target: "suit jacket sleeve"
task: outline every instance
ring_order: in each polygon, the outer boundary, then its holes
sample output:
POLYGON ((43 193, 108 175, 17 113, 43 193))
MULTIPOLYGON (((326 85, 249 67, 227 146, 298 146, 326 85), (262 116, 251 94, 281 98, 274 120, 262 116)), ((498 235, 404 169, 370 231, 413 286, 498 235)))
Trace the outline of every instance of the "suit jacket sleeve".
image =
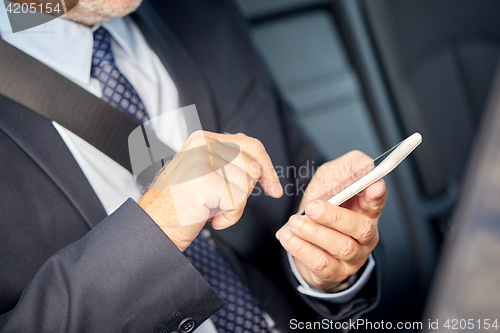
POLYGON ((141 208, 130 198, 117 210, 81 239, 64 248, 55 254, 46 262, 23 292, 19 301, 13 309, 0 316, 0 331, 6 332, 157 332, 161 324, 170 331, 178 330, 179 320, 174 315, 175 311, 187 321, 199 325, 224 304, 198 272, 141 208))

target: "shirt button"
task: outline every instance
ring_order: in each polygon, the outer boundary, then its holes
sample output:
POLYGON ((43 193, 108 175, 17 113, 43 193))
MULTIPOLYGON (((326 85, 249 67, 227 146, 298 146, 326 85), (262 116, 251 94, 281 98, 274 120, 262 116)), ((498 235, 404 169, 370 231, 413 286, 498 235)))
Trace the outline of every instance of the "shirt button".
POLYGON ((194 319, 190 317, 187 317, 180 322, 178 326, 180 333, 189 333, 193 331, 195 329, 196 323, 194 319))

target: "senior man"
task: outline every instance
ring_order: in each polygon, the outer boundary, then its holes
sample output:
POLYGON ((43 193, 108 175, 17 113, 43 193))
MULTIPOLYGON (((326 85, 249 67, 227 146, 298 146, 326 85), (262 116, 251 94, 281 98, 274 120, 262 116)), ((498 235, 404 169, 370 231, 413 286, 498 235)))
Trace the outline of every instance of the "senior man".
POLYGON ((0 94, 0 167, 2 171, 0 203, 0 313, 0 330, 8 332, 65 332, 82 331, 105 332, 194 331, 200 332, 289 331, 291 318, 309 320, 327 318, 337 321, 356 316, 373 307, 377 299, 377 277, 370 255, 378 241, 377 223, 387 196, 384 182, 378 182, 339 208, 323 200, 368 157, 356 151, 326 164, 298 126, 288 105, 284 102, 248 38, 245 24, 230 1, 147 1, 132 15, 142 2, 138 0, 83 0, 63 18, 54 20, 22 34, 9 34, 5 11, 0 18, 1 39, 34 58, 89 92, 88 98, 101 98, 140 122, 185 105, 196 104, 205 132, 188 133, 182 118, 154 129, 167 145, 181 152, 165 168, 156 181, 167 183, 207 173, 214 165, 214 156, 192 157, 192 148, 213 142, 228 142, 240 146, 244 165, 230 170, 230 178, 215 172, 195 186, 185 184, 174 197, 168 187, 153 186, 136 202, 126 199, 141 197, 131 173, 67 129, 0 94), (250 259, 234 254, 224 242, 201 231, 212 212, 221 211, 210 219, 213 229, 224 229, 238 222, 244 210, 251 213, 258 232, 254 236, 262 251, 250 259), (128 97, 127 103, 112 103, 117 85, 98 74, 106 66, 111 69, 128 97), (178 222, 178 200, 201 220, 181 228, 178 222), (274 166, 307 168, 308 175, 277 175, 274 166), (241 192, 242 202, 229 202, 227 187, 233 194, 241 192), (269 195, 249 196, 256 183, 269 195), (306 216, 291 215, 305 206, 306 216), (289 254, 281 263, 281 245, 289 254), (321 166, 312 177, 314 162, 321 166), (290 228, 279 228, 289 219, 290 228), (300 191, 309 183, 303 197, 300 191), (278 230, 279 244, 273 234, 278 230))

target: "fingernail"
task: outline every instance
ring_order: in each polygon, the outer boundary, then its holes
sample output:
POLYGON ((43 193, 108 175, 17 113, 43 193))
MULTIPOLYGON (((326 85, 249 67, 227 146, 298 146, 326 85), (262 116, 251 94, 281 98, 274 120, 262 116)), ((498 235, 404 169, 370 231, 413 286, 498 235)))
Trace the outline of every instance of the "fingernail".
POLYGON ((280 230, 286 228, 288 229, 289 228, 289 224, 288 222, 284 224, 282 228, 278 230, 275 234, 275 236, 279 241, 279 234, 280 230))
POLYGON ((385 195, 386 190, 385 186, 381 192, 380 190, 380 192, 376 197, 376 199, 380 199, 381 198, 385 195))
POLYGON ((384 180, 380 180, 380 184, 376 184, 382 188, 377 192, 373 198, 374 200, 379 199, 383 197, 386 191, 385 181, 384 180))
POLYGON ((283 227, 277 232, 277 236, 278 240, 287 240, 291 237, 292 233, 287 227, 283 227), (278 238, 278 234, 279 232, 279 236, 278 238))
POLYGON ((381 181, 383 185, 382 186, 383 188, 378 197, 379 198, 383 197, 385 194, 387 190, 387 186, 386 185, 385 180, 382 179, 381 181))
POLYGON ((290 218, 289 223, 292 229, 296 230, 300 229, 304 222, 302 216, 294 215, 290 218))
POLYGON ((324 207, 322 203, 318 201, 314 201, 308 205, 307 210, 307 215, 312 218, 317 218, 322 215, 323 211, 324 211, 324 207))

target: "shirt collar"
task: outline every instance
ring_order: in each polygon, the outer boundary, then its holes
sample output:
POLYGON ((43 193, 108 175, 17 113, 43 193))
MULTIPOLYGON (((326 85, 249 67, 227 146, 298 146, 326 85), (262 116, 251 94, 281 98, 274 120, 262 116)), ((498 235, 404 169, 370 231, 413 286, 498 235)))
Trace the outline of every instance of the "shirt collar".
MULTIPOLYGON (((120 47, 122 47, 129 57, 135 61, 137 61, 137 57, 133 50, 137 49, 136 48, 136 44, 133 38, 133 33, 131 30, 131 24, 127 21, 132 20, 128 17, 124 18, 116 18, 102 24, 103 27, 108 30, 120 47)), ((94 31, 98 28, 94 27, 92 31, 94 31)))
POLYGON ((133 61, 138 61, 134 51, 136 45, 125 18, 116 18, 101 25, 97 25, 90 28, 62 18, 57 18, 45 23, 17 33, 12 33, 4 6, 0 6, 0 29, 2 39, 17 48, 40 61, 66 77, 88 84, 90 80, 90 76, 93 45, 93 32, 101 26, 107 29, 115 40, 119 47, 123 48, 126 53, 133 61))

